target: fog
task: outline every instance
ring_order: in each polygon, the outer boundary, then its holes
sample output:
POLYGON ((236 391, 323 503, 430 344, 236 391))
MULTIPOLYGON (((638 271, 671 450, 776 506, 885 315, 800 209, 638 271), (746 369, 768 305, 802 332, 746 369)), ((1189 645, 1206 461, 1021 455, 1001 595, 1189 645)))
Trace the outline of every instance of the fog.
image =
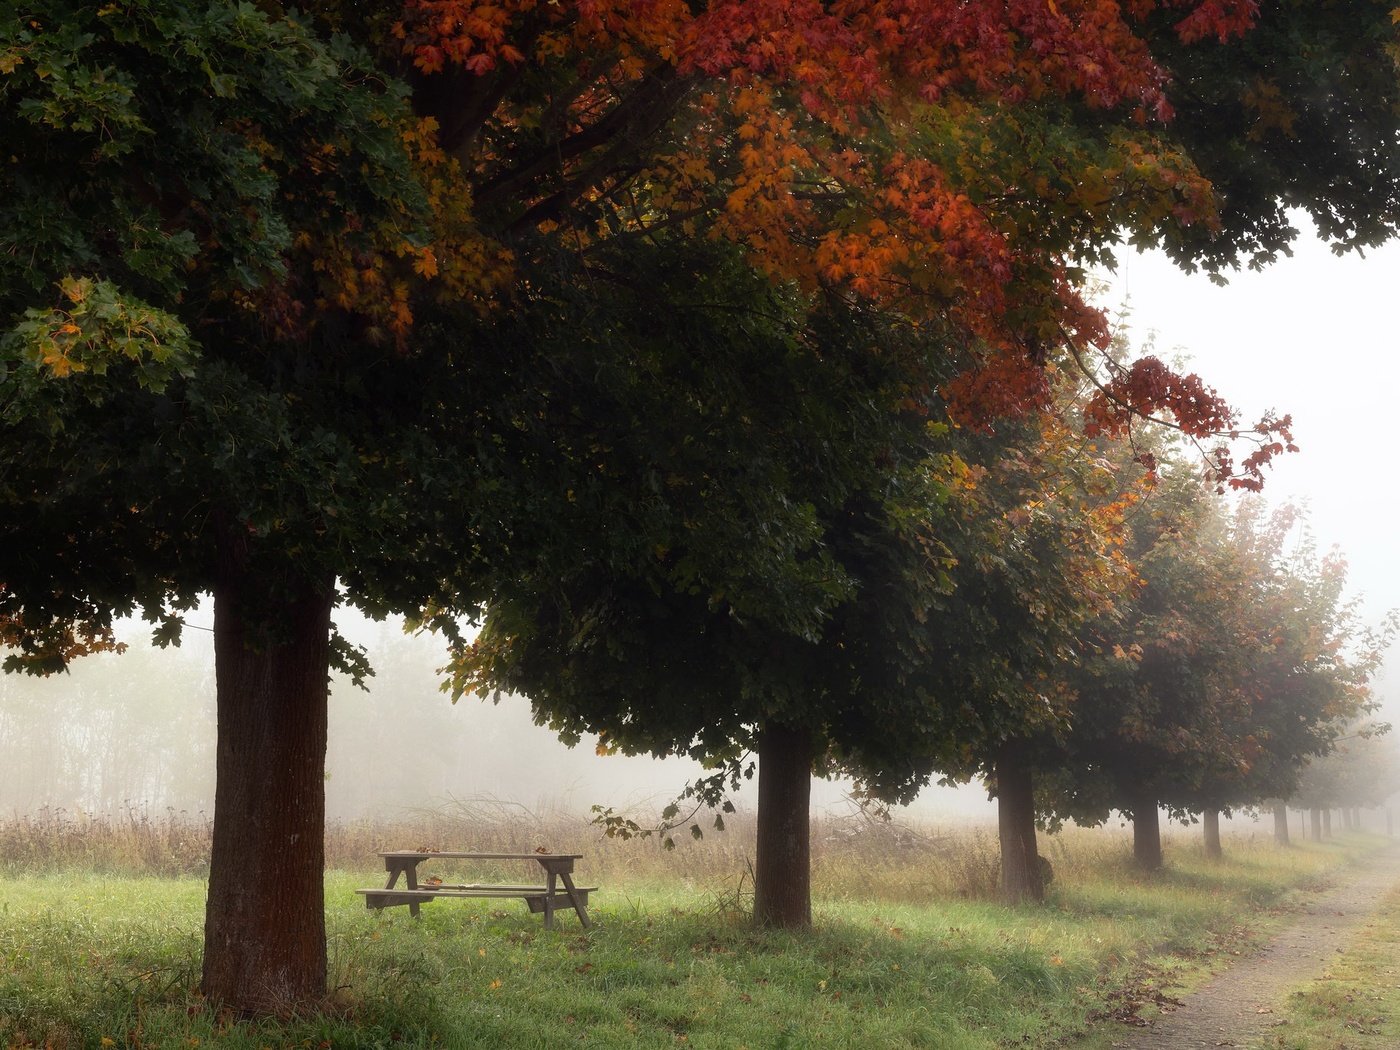
MULTIPOLYGON (((593 804, 612 807, 646 824, 701 768, 686 760, 597 755, 593 738, 568 749, 549 729, 534 724, 527 700, 508 696, 495 704, 468 698, 454 705, 439 686, 444 647, 433 637, 405 634, 398 623, 372 623, 342 609, 337 619, 347 637, 366 648, 376 672, 363 691, 338 675, 332 680, 326 790, 329 821, 395 820, 484 798, 537 812, 587 814, 593 804)), ((98 654, 75 661, 69 673, 43 679, 0 674, 0 817, 26 816, 46 808, 74 814, 183 811, 195 818, 213 813, 216 711, 210 609, 192 614, 181 647, 162 650, 149 644, 144 624, 127 623, 119 633, 130 649, 124 654, 98 654)), ((956 790, 936 786, 926 790, 905 815, 910 819, 951 824, 994 819, 995 811, 978 785, 956 790)), ((816 782, 813 805, 818 811, 847 812, 849 784, 816 782)), ((739 795, 740 808, 752 807, 753 798, 739 795)))

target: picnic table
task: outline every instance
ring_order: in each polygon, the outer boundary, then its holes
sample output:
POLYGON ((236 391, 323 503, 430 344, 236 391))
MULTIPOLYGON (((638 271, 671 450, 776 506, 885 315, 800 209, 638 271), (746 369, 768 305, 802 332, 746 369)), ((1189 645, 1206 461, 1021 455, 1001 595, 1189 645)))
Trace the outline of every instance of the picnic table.
POLYGON ((525 853, 521 854, 438 851, 398 851, 379 852, 389 876, 385 888, 358 889, 370 909, 407 905, 412 916, 419 916, 421 905, 440 898, 522 898, 532 913, 543 913, 545 929, 552 929, 555 911, 561 907, 572 907, 584 928, 591 926, 587 911, 588 896, 598 887, 576 887, 573 881, 574 862, 582 858, 580 854, 525 853), (470 862, 513 861, 538 863, 543 870, 544 885, 445 884, 437 880, 420 882, 417 869, 421 863, 430 860, 448 860, 470 862), (398 888, 399 877, 404 877, 405 885, 398 888))

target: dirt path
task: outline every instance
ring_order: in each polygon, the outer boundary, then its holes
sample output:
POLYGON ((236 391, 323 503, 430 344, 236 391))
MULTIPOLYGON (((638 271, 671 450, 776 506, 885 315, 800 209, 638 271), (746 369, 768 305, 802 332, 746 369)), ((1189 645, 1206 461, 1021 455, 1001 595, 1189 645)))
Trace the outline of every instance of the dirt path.
POLYGON ((1276 1011, 1281 1009, 1289 988, 1325 971, 1329 962, 1374 909, 1383 895, 1400 881, 1400 847, 1390 847, 1364 859, 1340 873, 1343 883, 1306 904, 1302 917, 1256 953, 1237 962, 1186 997, 1181 1006, 1155 1020, 1150 1028, 1125 1033, 1111 1044, 1129 1050, 1182 1050, 1186 1048, 1250 1047, 1258 1045, 1277 1023, 1276 1011))

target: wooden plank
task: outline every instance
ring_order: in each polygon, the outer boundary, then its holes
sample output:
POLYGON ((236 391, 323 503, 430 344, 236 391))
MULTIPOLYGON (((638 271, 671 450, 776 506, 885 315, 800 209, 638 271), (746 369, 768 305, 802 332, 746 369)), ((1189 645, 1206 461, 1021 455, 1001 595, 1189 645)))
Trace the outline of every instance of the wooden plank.
POLYGON ((404 905, 408 905, 411 909, 415 909, 423 903, 431 900, 433 895, 403 890, 362 889, 355 892, 365 895, 367 908, 376 909, 404 905))
POLYGON ((447 859, 486 860, 525 860, 560 859, 575 860, 582 859, 584 855, 580 854, 530 853, 511 854, 503 853, 477 853, 442 851, 434 852, 409 851, 380 851, 377 855, 383 858, 416 858, 423 860, 436 858, 447 859))
MULTIPOLYGON (((568 893, 556 893, 554 906, 556 912, 561 908, 578 910, 587 907, 589 893, 598 887, 580 888, 573 890, 573 900, 568 893)), ((532 913, 544 912, 545 908, 545 899, 543 894, 526 896, 524 900, 532 913)))
MULTIPOLYGON (((549 893, 545 887, 505 887, 483 886, 477 887, 442 889, 396 889, 390 890, 374 888, 358 889, 354 892, 370 898, 395 898, 395 903, 429 900, 439 897, 466 898, 522 898, 537 897, 542 900, 549 893)), ((569 905, 569 894, 565 891, 556 891, 554 897, 556 904, 569 905)), ((599 888, 595 887, 578 887, 573 892, 583 897, 599 888)))

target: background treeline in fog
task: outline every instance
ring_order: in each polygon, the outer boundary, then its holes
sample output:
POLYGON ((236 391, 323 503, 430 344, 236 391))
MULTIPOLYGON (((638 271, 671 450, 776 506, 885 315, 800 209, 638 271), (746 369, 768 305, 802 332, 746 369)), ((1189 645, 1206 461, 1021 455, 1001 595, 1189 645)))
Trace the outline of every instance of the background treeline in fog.
MULTIPOLYGON (((364 625, 357 635, 369 649, 376 673, 363 691, 337 675, 332 687, 326 811, 329 819, 399 818, 465 798, 482 797, 585 813, 593 803, 624 804, 675 791, 692 773, 689 763, 595 757, 591 742, 568 750, 547 730, 533 725, 527 702, 507 696, 498 706, 468 700, 454 706, 439 688, 442 647, 432 639, 405 635, 393 625, 364 625)), ((185 811, 192 818, 213 813, 215 753, 215 692, 212 655, 207 633, 188 630, 183 648, 160 650, 149 645, 145 625, 133 624, 122 635, 131 647, 122 655, 102 654, 75 663, 70 673, 40 680, 16 675, 0 676, 0 819, 62 809, 70 814, 185 811)))

